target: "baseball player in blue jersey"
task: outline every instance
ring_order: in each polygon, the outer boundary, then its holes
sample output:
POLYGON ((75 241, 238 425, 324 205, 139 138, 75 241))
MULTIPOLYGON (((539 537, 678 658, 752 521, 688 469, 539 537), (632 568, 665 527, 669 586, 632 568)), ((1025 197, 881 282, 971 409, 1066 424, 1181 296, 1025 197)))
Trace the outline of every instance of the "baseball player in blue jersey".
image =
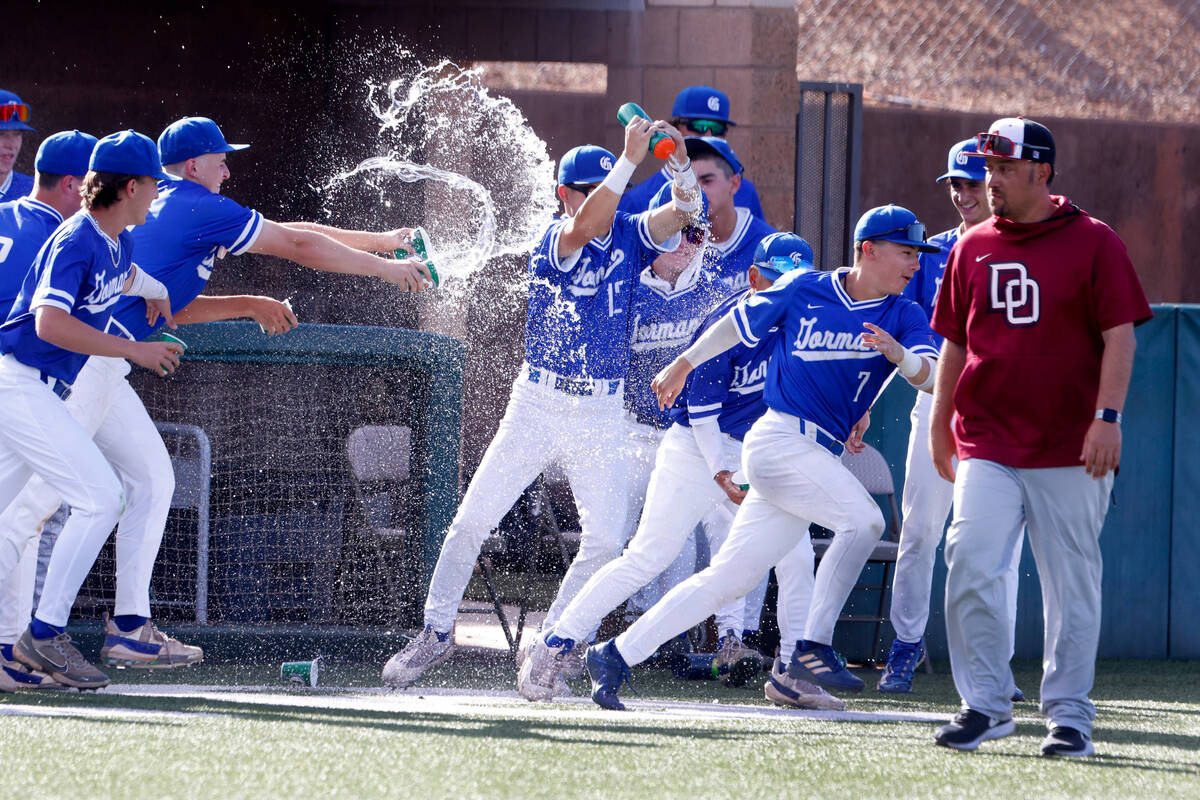
MULTIPOLYGON (((670 564, 697 523, 720 504, 734 509, 747 495, 730 479, 740 460, 742 438, 765 409, 762 393, 774 339, 764 335, 759 342, 738 344, 705 363, 689 377, 679 401, 668 413, 673 422, 657 451, 640 524, 625 553, 599 570, 567 607, 555 625, 543 626, 544 635, 536 638, 518 676, 518 689, 531 701, 554 697, 562 666, 605 616, 635 591, 670 564)), ((786 252, 773 260, 765 247, 748 271, 751 289, 725 299, 705 318, 692 343, 746 299, 769 287, 782 275, 812 267, 812 250, 801 238, 790 235, 779 243, 786 252)), ((711 542, 714 553, 721 553, 722 541, 711 542)), ((745 591, 727 600, 740 601, 745 591)), ((739 608, 736 630, 742 630, 739 608)))
POLYGON ((724 140, 713 137, 688 137, 685 141, 699 182, 709 203, 711 224, 710 244, 706 258, 706 268, 726 284, 729 293, 740 292, 747 288, 747 268, 752 261, 758 242, 776 230, 760 218, 753 215, 745 208, 736 206, 735 197, 741 181, 742 166, 733 150, 724 140))
POLYGON ((31 176, 16 172, 13 168, 23 143, 23 132, 36 132, 27 123, 30 117, 30 108, 16 94, 0 89, 0 203, 8 202, 27 195, 33 190, 33 180, 31 176))
POLYGON ((750 488, 737 513, 731 534, 708 569, 680 585, 618 638, 588 649, 587 663, 593 682, 593 700, 605 708, 624 708, 616 694, 631 665, 642 662, 662 642, 751 588, 772 565, 795 550, 808 568, 796 571, 811 593, 811 605, 786 671, 789 675, 828 689, 861 690, 863 682, 851 674, 830 645, 836 620, 885 524, 877 504, 839 459, 847 441, 860 441, 870 406, 896 368, 913 384, 927 391, 932 387, 936 350, 931 344, 927 318, 915 304, 898 296, 918 268, 918 252, 936 250, 925 242, 924 228, 912 213, 895 205, 868 210, 855 228, 855 266, 830 272, 794 271, 739 303, 654 380, 662 405, 674 403, 692 370, 736 345, 755 346, 778 327, 767 368, 764 400, 768 409, 746 435, 741 462, 750 488), (812 581, 813 550, 807 540, 810 521, 837 532, 812 581))
POLYGON ((631 302, 637 277, 659 254, 676 249, 680 229, 701 209, 700 193, 680 134, 666 123, 634 118, 625 129, 625 152, 619 160, 602 148, 590 145, 574 148, 560 161, 557 194, 565 208, 565 216, 550 223, 530 258, 530 290, 525 340, 525 356, 497 434, 489 446, 447 532, 427 595, 423 632, 389 660, 382 673, 384 683, 398 687, 409 686, 451 653, 453 623, 483 542, 526 487, 553 461, 564 467, 580 512, 582 536, 579 552, 565 576, 544 624, 552 628, 565 606, 595 571, 618 554, 624 543, 627 483, 623 444, 623 383, 630 361, 631 302), (615 210, 635 166, 646 157, 650 135, 658 130, 670 135, 677 145, 670 162, 675 173, 673 202, 633 217, 615 210))
MULTIPOLYGON (((72 130, 54 134, 42 141, 35 159, 35 183, 30 195, 0 205, 0 317, 6 318, 39 250, 65 219, 80 210, 80 190, 97 138, 72 130)), ((25 547, 0 535, 0 690, 58 688, 59 684, 48 676, 30 669, 13 658, 12 648, 30 619, 37 562, 36 537, 30 537, 25 547)))
MULTIPOLYGON (((713 87, 698 85, 684 88, 677 96, 672 111, 672 122, 685 137, 710 137, 725 140, 730 127, 737 125, 730 119, 731 105, 726 94, 713 87)), ((637 213, 647 208, 649 202, 663 185, 671 181, 671 170, 665 165, 660 170, 625 193, 618 208, 627 213, 637 213)), ((734 199, 736 206, 745 208, 755 217, 762 219, 764 215, 756 190, 751 180, 739 172, 740 180, 734 199)))
MULTIPOLYGON (((220 255, 262 252, 288 256, 307 266, 331 271, 374 275, 416 289, 424 267, 413 262, 384 259, 336 241, 342 237, 367 249, 390 250, 402 245, 404 231, 376 234, 297 223, 276 224, 219 193, 222 182, 229 177, 226 154, 249 146, 227 144, 218 126, 210 119, 193 117, 176 121, 159 136, 159 155, 173 179, 165 180, 147 218, 132 234, 140 267, 167 285, 178 321, 196 322, 250 316, 270 334, 287 332, 298 323, 289 307, 271 298, 251 296, 215 297, 201 295, 220 255)), ((114 616, 106 621, 107 633, 100 657, 109 665, 153 668, 184 666, 202 660, 202 650, 166 635, 150 620, 149 585, 174 490, 171 461, 152 420, 125 377, 131 368, 123 359, 92 357, 81 370, 67 408, 101 443, 105 429, 122 430, 123 437, 100 445, 124 483, 128 500, 116 538, 117 577, 114 616)), ((42 520, 56 508, 61 499, 53 488, 35 478, 0 519, 0 538, 24 542, 35 537, 42 520)), ((114 305, 106 331, 139 342, 162 327, 139 298, 125 298, 114 305)), ((0 580, 4 576, 3 548, 0 543, 0 580)))
POLYGON ((0 333, 0 392, 7 413, 0 419, 0 506, 7 506, 34 472, 52 485, 73 509, 48 565, 41 605, 13 649, 14 658, 68 686, 95 688, 108 684, 108 678, 83 658, 64 631, 74 597, 126 502, 121 483, 90 435, 70 415, 61 401, 89 355, 127 357, 153 371, 169 373, 178 366, 177 344, 135 342, 105 334, 115 301, 124 293, 143 297, 171 323, 166 287, 132 264, 132 238, 125 228, 142 224, 157 193, 156 180, 163 177, 153 141, 130 130, 101 139, 93 150, 82 190, 84 209, 65 221, 41 248, 0 333))
MULTIPOLYGON (((928 441, 932 394, 918 391, 910 417, 911 425, 902 502, 903 522, 893 583, 890 616, 896 634, 877 688, 883 693, 911 693, 914 673, 926 654, 923 638, 929 614, 931 585, 936 552, 953 502, 953 484, 938 475, 929 454, 928 441)), ((983 158, 969 156, 977 151, 975 138, 955 143, 948 153, 947 171, 936 179, 938 183, 947 183, 950 198, 961 219, 960 225, 931 237, 929 242, 940 247, 940 252, 920 255, 921 267, 902 294, 918 304, 931 318, 950 251, 966 230, 988 219, 991 213, 987 202, 983 158)), ((1020 551, 1019 545, 1007 574, 1010 617, 1014 627, 1020 551)), ((943 339, 934 331, 933 342, 940 349, 943 339)))

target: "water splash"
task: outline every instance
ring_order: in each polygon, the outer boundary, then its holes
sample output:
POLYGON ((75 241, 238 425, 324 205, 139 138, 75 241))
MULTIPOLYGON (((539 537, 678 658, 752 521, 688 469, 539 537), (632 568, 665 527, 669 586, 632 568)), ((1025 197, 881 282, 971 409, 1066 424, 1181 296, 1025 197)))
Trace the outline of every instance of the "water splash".
POLYGON ((419 189, 419 197, 405 201, 405 207, 420 207, 417 218, 404 220, 401 225, 423 225, 429 233, 437 256, 437 268, 451 287, 479 271, 491 259, 528 252, 556 209, 554 168, 544 142, 534 133, 521 111, 507 98, 492 96, 480 81, 478 70, 467 70, 448 60, 420 67, 405 53, 405 76, 383 83, 367 80, 368 106, 379 123, 378 138, 389 153, 364 160, 356 166, 333 177, 325 186, 325 197, 348 182, 363 181, 377 191, 385 208, 394 205, 397 179, 419 189))

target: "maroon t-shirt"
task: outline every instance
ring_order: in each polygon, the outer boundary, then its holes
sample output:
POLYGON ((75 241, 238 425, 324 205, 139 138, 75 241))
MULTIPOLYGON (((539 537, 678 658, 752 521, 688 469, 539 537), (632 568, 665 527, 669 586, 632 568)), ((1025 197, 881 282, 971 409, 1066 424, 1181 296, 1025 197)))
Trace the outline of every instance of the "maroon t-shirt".
POLYGON ((959 460, 976 457, 1019 468, 1078 466, 1085 435, 1095 416, 1103 344, 1101 332, 1125 323, 1141 323, 1153 316, 1122 241, 1113 230, 1061 197, 1053 196, 1058 212, 1043 222, 1025 224, 995 217, 968 230, 951 252, 931 324, 936 333, 966 348, 966 364, 954 392, 954 430, 959 460))

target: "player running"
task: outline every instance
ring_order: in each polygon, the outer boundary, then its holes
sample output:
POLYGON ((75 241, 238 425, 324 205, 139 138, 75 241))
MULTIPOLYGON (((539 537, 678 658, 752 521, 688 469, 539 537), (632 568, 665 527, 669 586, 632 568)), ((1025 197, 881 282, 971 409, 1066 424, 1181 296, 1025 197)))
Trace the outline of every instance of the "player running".
POLYGON ((837 617, 885 526, 878 505, 839 460, 846 440, 859 441, 870 406, 896 368, 919 390, 932 388, 936 350, 931 344, 927 319, 915 304, 898 296, 918 268, 918 253, 937 249, 925 242, 924 227, 907 209, 887 205, 865 213, 855 228, 855 266, 830 272, 794 271, 783 276, 772 288, 754 294, 738 304, 654 380, 661 404, 673 404, 693 369, 737 345, 754 346, 779 327, 767 368, 764 400, 768 409, 745 436, 742 462, 750 487, 728 538, 709 568, 680 585, 618 638, 588 649, 587 662, 593 683, 592 699, 604 708, 624 709, 616 693, 632 666, 648 657, 659 643, 703 619, 719 607, 749 590, 771 566, 794 550, 805 562, 797 577, 811 593, 811 607, 787 668, 789 675, 828 689, 861 690, 863 681, 852 675, 830 645, 837 617), (806 546, 810 521, 837 532, 813 582, 811 543, 806 546))
MULTIPOLYGON (((932 394, 918 391, 912 410, 902 501, 903 524, 899 539, 889 616, 896 633, 877 687, 881 693, 911 693, 915 670, 926 656, 924 634, 928 620, 933 569, 937 551, 952 503, 953 484, 938 475, 929 456, 928 437, 932 394)), ((977 152, 974 138, 956 144, 949 150, 947 171, 936 180, 948 186, 950 198, 962 221, 958 226, 929 238, 929 243, 940 246, 941 252, 920 255, 920 268, 902 294, 920 305, 928 317, 932 316, 949 254, 961 235, 990 216, 984 181, 986 177, 981 158, 969 155, 977 152)), ((1017 546, 1007 574, 1008 607, 1011 623, 1015 627, 1020 550, 1017 546)), ((932 343, 940 349, 943 338, 935 332, 932 343)), ((1018 688, 1013 700, 1024 699, 1018 688)))
MULTIPOLYGON (((603 617, 672 562, 693 529, 713 508, 723 505, 734 511, 747 494, 731 481, 741 459, 742 438, 766 409, 761 395, 774 341, 773 333, 752 344, 739 343, 707 362, 689 376, 678 404, 670 410, 671 425, 658 449, 639 528, 623 554, 600 569, 573 600, 553 627, 545 626, 543 635, 536 638, 518 676, 518 689, 530 701, 553 697, 562 664, 599 624, 603 617)), ((749 290, 725 299, 708 314, 692 343, 754 293, 770 288, 783 274, 812 268, 812 250, 803 239, 792 234, 776 234, 763 241, 748 272, 749 290)), ((730 602, 738 606, 736 630, 742 630, 740 594, 730 602)), ((714 553, 719 553, 724 539, 709 542, 714 553)), ((756 659, 752 666, 756 671, 762 664, 756 659)))
POLYGON ((93 150, 82 190, 84 208, 61 225, 38 253, 6 323, 0 329, 0 393, 6 413, 0 416, 0 506, 7 506, 34 473, 41 475, 72 507, 73 513, 62 531, 47 570, 41 605, 13 649, 14 658, 64 684, 81 688, 99 688, 109 680, 77 651, 64 631, 75 595, 126 503, 120 482, 93 439, 70 415, 62 402, 88 355, 127 357, 153 371, 169 373, 179 365, 177 345, 133 342, 103 333, 121 293, 143 296, 170 323, 166 287, 132 264, 133 238, 126 228, 143 224, 152 201, 157 197, 156 179, 164 178, 153 141, 132 130, 100 139, 93 150))
POLYGON ((620 553, 626 531, 627 473, 623 447, 623 383, 630 361, 629 318, 635 279, 659 254, 676 249, 680 229, 701 210, 700 192, 680 134, 668 124, 636 117, 626 126, 624 155, 618 160, 601 147, 587 145, 570 150, 560 161, 557 194, 565 208, 565 217, 552 221, 530 258, 530 292, 525 342, 525 360, 514 383, 507 410, 447 532, 427 595, 423 632, 389 660, 381 673, 384 684, 406 687, 449 656, 456 613, 484 540, 523 491, 549 463, 558 462, 563 465, 579 509, 582 532, 580 547, 547 614, 545 626, 552 630, 565 606, 599 568, 620 553), (634 167, 646 157, 650 135, 661 130, 677 143, 670 162, 674 176, 673 201, 657 209, 633 216, 615 211, 634 167))

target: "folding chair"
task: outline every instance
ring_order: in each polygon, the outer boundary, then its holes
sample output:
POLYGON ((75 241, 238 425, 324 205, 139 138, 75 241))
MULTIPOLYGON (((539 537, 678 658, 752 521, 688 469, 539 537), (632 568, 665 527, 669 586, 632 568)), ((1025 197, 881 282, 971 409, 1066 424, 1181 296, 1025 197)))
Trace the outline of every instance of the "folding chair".
POLYGON ((156 421, 156 427, 170 453, 175 480, 175 487, 171 502, 171 509, 195 509, 197 516, 196 572, 194 611, 197 624, 207 624, 210 517, 210 486, 212 470, 211 444, 204 430, 198 426, 156 421))
MULTIPOLYGON (((866 445, 865 450, 858 454, 842 453, 842 462, 847 468, 864 486, 870 494, 887 497, 889 512, 883 536, 875 546, 868 560, 868 564, 877 563, 883 565, 882 579, 878 584, 860 583, 855 585, 855 590, 874 590, 880 593, 875 614, 841 614, 838 622, 855 623, 869 623, 874 625, 873 647, 868 663, 875 663, 878 659, 881 642, 883 624, 889 620, 886 614, 892 567, 897 560, 899 535, 901 527, 899 507, 896 500, 894 483, 888 464, 880 452, 870 445, 866 445)), ((833 541, 829 538, 813 539, 815 557, 818 562, 833 541)))

